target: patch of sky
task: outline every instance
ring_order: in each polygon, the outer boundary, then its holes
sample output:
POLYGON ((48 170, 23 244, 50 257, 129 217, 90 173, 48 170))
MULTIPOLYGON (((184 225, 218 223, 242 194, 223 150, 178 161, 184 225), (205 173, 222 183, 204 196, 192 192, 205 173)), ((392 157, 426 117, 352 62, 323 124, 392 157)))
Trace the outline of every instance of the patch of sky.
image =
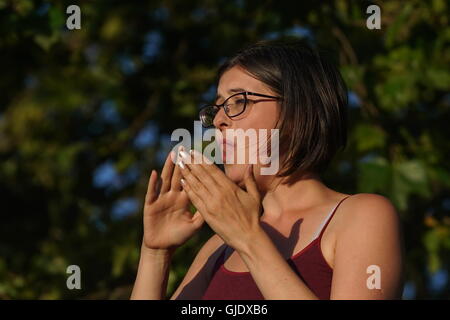
POLYGON ((275 31, 267 33, 263 36, 264 39, 269 40, 274 40, 285 36, 296 37, 301 39, 305 38, 310 41, 314 41, 314 39, 311 29, 296 25, 283 31, 275 31))
POLYGON ((377 156, 375 153, 370 153, 366 155, 360 159, 359 160, 360 163, 369 163, 373 161, 377 156))
POLYGON ((416 288, 413 282, 406 282, 403 289, 402 298, 404 300, 410 300, 415 299, 416 295, 416 288))
POLYGON ((428 286, 430 290, 431 291, 436 294, 441 292, 441 291, 445 289, 448 282, 448 271, 446 270, 441 269, 436 272, 428 274, 428 286))
POLYGON ((117 110, 117 106, 115 102, 112 100, 108 99, 108 100, 103 101, 97 113, 97 118, 103 122, 115 125, 120 123, 121 122, 121 118, 117 110))
POLYGON ((127 197, 129 198, 125 198, 117 200, 113 205, 111 211, 111 218, 114 220, 121 220, 137 212, 140 206, 140 202, 135 198, 131 197, 127 197))
MULTIPOLYGON (((217 91, 217 87, 216 85, 212 85, 201 95, 202 101, 202 103, 209 103, 213 102, 216 96, 217 91)), ((204 104, 200 104, 199 107, 200 108, 204 106, 204 104)))
POLYGON ((46 2, 44 2, 35 10, 36 14, 40 16, 43 16, 47 14, 51 6, 50 3, 46 2))
POLYGON ((348 93, 348 105, 353 108, 355 108, 360 107, 361 103, 359 96, 354 92, 349 90, 348 93))
POLYGON ((136 149, 141 149, 153 146, 157 141, 158 137, 159 129, 158 125, 153 121, 150 121, 139 131, 135 138, 133 142, 134 147, 138 148, 136 149))
POLYGON ((142 56, 144 62, 149 63, 153 61, 155 59, 159 52, 162 44, 162 36, 160 32, 158 31, 151 31, 145 35, 144 43, 143 47, 142 56))
POLYGON ((118 173, 112 161, 108 160, 96 168, 93 175, 93 182, 94 187, 99 188, 103 188, 108 193, 119 190, 136 182, 139 177, 139 169, 136 164, 129 167, 121 174, 118 173))
POLYGON ((94 172, 93 177, 93 185, 98 188, 104 188, 114 186, 118 187, 120 184, 120 176, 117 171, 112 161, 108 159, 108 161, 98 166, 94 172))
POLYGON ((123 54, 118 57, 118 61, 121 71, 126 75, 134 74, 137 68, 135 63, 130 56, 126 54, 123 54))
POLYGON ((179 142, 175 141, 171 141, 171 135, 167 134, 162 134, 160 137, 160 147, 156 154, 156 160, 158 165, 162 167, 163 166, 166 159, 173 146, 179 142))
POLYGON ((305 27, 301 27, 301 26, 296 25, 291 28, 286 30, 284 33, 285 35, 290 36, 301 38, 306 38, 309 40, 314 40, 313 35, 310 29, 305 27))

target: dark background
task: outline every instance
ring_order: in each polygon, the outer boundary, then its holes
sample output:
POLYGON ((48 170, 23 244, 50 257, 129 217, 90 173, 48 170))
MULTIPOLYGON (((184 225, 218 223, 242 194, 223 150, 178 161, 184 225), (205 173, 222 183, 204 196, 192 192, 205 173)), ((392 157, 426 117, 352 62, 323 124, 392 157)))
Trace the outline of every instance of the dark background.
MULTIPOLYGON (((448 273, 450 258, 450 178, 449 151, 450 95, 448 3, 444 0, 422 1, 231 1, 185 0, 159 1, 48 1, 0 0, 0 299, 129 299, 137 268, 142 230, 142 206, 150 170, 159 169, 171 146, 170 135, 175 128, 192 129, 200 105, 215 95, 214 77, 219 63, 245 45, 264 39, 296 37, 333 53, 348 86, 350 123, 348 147, 338 155, 325 175, 325 183, 333 189, 348 193, 377 193, 388 197, 397 208, 403 223, 407 258, 404 299, 450 298, 448 273), (66 268, 74 263, 82 269, 82 290, 68 290, 66 268), (67 30, 66 7, 75 3, 81 7, 81 30, 67 30), (368 30, 366 8, 373 2, 381 7, 381 30, 368 30)), ((201 245, 212 233, 206 225, 201 231, 176 252, 169 277, 168 296, 173 293, 201 245)))

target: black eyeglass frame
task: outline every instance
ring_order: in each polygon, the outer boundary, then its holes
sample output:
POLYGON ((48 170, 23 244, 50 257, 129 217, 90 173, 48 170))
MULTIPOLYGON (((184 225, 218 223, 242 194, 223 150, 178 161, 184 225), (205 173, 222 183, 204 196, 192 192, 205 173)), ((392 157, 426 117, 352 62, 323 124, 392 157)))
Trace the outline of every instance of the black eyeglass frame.
MULTIPOLYGON (((221 107, 222 108, 223 108, 226 115, 231 119, 240 115, 245 112, 247 105, 248 98, 247 97, 248 95, 262 97, 279 100, 283 99, 280 97, 272 96, 264 94, 257 93, 246 91, 242 92, 239 92, 234 94, 230 96, 226 99, 224 101, 222 104, 212 104, 204 106, 199 112, 199 114, 201 114, 203 110, 209 107, 215 107, 219 108, 218 113, 221 107), (242 95, 243 93, 245 98, 243 110, 237 114, 235 115, 230 116, 227 112, 225 106, 225 105, 229 99, 238 95, 242 95)), ((206 127, 210 127, 211 125, 210 126, 206 126, 206 127)), ((205 127, 203 124, 203 121, 202 124, 205 127)))

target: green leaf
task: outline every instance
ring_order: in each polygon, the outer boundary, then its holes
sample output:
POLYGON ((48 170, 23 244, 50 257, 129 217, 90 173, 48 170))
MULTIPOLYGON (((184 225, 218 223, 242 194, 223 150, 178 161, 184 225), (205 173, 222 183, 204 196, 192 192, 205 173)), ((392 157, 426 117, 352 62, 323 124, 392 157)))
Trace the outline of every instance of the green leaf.
POLYGON ((385 159, 381 157, 375 157, 369 161, 363 162, 358 163, 358 191, 364 193, 374 193, 382 191, 386 191, 390 183, 390 169, 389 165, 385 159))
POLYGON ((56 32, 51 32, 53 33, 49 36, 47 36, 40 34, 39 34, 34 37, 35 42, 42 48, 46 51, 48 51, 53 45, 59 41, 59 34, 56 32))
POLYGON ((441 266, 441 260, 438 254, 439 250, 439 242, 440 242, 436 229, 432 229, 432 230, 427 231, 425 235, 423 240, 425 245, 427 249, 428 257, 428 267, 431 272, 435 272, 439 270, 441 266))
POLYGON ((115 248, 113 256, 112 267, 112 276, 117 277, 121 275, 125 264, 127 260, 129 249, 127 246, 122 245, 115 248))
POLYGON ((374 125, 366 124, 360 124, 356 126, 354 133, 356 141, 358 151, 362 152, 366 152, 376 148, 380 148, 385 145, 386 135, 384 131, 380 128, 374 125))
POLYGON ((412 194, 418 194, 425 198, 430 197, 430 192, 426 170, 424 164, 417 160, 412 160, 410 161, 402 162, 393 164, 393 168, 392 187, 391 191, 394 202, 398 205, 401 210, 406 210, 408 197, 412 194))
POLYGON ((59 31, 65 24, 66 18, 63 12, 63 9, 59 7, 53 6, 49 11, 50 22, 50 26, 53 31, 59 31))

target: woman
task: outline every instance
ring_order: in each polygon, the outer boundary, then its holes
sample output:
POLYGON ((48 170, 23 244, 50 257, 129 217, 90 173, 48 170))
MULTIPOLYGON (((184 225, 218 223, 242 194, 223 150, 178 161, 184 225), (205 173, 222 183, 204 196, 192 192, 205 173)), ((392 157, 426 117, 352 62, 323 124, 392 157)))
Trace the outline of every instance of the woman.
MULTIPOLYGON (((164 299, 171 258, 176 248, 182 245, 206 222, 216 232, 199 251, 183 280, 170 299, 398 299, 401 293, 402 250, 399 221, 395 208, 387 198, 376 194, 346 194, 330 189, 321 181, 320 176, 338 150, 346 146, 346 120, 347 92, 338 70, 314 50, 298 42, 269 41, 260 42, 245 49, 224 63, 218 74, 217 101, 201 111, 201 118, 205 126, 213 125, 224 137, 230 129, 279 129, 281 167, 277 175, 260 175, 262 164, 225 164, 223 172, 211 163, 196 163, 192 160, 201 155, 183 150, 179 153, 178 166, 174 164, 175 155, 168 156, 160 177, 153 170, 150 176, 144 211, 144 233, 138 272, 131 299, 164 299), (191 202, 199 210, 192 216, 188 210, 191 202)), ((224 145, 234 146, 235 141, 223 140, 224 145)))

